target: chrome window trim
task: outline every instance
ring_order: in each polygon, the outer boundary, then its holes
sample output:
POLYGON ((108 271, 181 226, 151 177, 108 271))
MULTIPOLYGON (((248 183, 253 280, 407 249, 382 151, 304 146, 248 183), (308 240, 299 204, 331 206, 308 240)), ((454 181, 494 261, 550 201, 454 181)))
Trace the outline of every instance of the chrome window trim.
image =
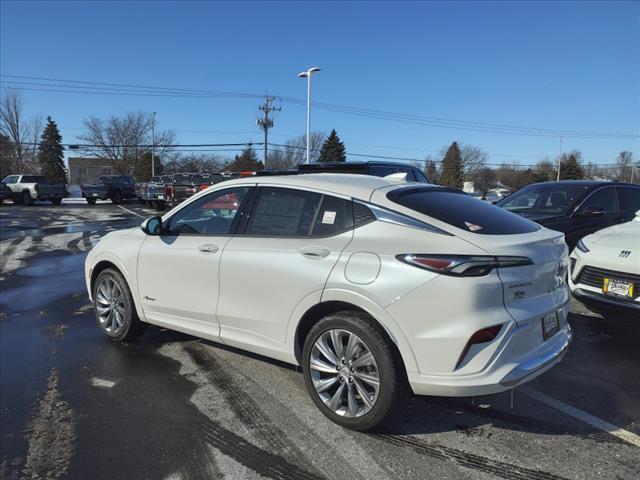
POLYGON ((453 234, 425 222, 413 218, 407 215, 370 203, 354 199, 354 202, 362 205, 370 209, 376 218, 376 220, 397 225, 404 226, 443 235, 453 236, 453 234))

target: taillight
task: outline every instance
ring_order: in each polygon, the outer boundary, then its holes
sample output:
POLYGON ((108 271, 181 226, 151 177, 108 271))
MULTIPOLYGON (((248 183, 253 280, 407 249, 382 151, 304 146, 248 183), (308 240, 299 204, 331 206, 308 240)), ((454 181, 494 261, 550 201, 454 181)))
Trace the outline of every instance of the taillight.
POLYGON ((528 265, 533 263, 528 257, 506 256, 479 256, 428 254, 402 254, 395 257, 403 262, 416 267, 443 274, 457 276, 483 276, 489 273, 493 268, 503 268, 528 265))
POLYGON ((199 186, 199 190, 201 191, 209 187, 209 184, 202 184, 199 186))
POLYGON ((455 368, 457 369, 462 363, 467 355, 471 347, 474 345, 490 342, 496 338, 500 332, 502 328, 502 324, 481 329, 475 332, 470 338, 462 352, 459 358, 455 368))

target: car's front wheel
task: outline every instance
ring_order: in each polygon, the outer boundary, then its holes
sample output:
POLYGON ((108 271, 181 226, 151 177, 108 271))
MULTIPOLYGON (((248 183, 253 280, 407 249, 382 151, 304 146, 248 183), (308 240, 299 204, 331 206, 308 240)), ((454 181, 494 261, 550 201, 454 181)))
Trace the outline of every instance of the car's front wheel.
POLYGON ((109 268, 102 271, 95 280, 93 291, 94 308, 97 322, 103 333, 110 339, 116 341, 132 341, 145 332, 148 325, 140 320, 136 312, 131 293, 123 276, 115 269, 109 268))
POLYGON ((318 322, 310 331, 305 341, 302 358, 304 378, 308 390, 314 402, 326 417, 346 428, 362 431, 374 429, 391 411, 393 407, 403 400, 404 378, 400 369, 401 365, 393 346, 390 341, 377 325, 366 315, 360 312, 345 311, 329 315, 318 322))

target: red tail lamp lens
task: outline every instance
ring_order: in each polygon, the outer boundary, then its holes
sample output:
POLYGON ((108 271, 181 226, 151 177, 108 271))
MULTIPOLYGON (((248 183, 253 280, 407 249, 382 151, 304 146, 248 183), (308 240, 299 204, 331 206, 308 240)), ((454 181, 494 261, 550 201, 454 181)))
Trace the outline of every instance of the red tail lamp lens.
POLYGON ((424 257, 415 257, 412 261, 417 264, 427 267, 434 270, 446 270, 451 266, 453 262, 448 259, 443 259, 424 257))

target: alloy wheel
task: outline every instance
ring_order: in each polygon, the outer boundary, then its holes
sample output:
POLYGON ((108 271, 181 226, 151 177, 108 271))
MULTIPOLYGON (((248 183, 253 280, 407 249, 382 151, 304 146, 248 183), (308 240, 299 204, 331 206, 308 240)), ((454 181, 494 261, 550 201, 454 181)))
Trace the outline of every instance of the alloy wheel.
POLYGON ((334 413, 341 416, 352 418, 359 417, 369 412, 374 406, 378 397, 380 386, 380 376, 376 360, 370 349, 361 338, 348 331, 340 329, 332 329, 321 334, 314 343, 309 358, 309 369, 314 388, 322 401, 334 413))
POLYGON ((124 296, 118 284, 109 276, 105 276, 100 281, 96 289, 96 308, 100 327, 108 333, 112 335, 117 334, 122 328, 124 324, 125 309, 124 296))

